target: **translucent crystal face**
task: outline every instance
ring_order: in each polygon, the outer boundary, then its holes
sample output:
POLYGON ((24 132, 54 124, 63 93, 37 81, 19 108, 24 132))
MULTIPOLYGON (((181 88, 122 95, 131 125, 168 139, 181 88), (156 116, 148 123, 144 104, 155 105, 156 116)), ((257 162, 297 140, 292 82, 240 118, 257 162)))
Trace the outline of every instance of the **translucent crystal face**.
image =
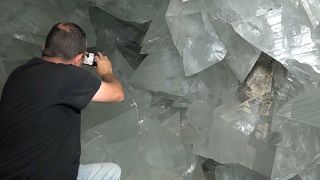
MULTIPOLYGON (((9 74, 17 67, 32 57, 41 55, 41 47, 45 41, 45 37, 53 24, 63 21, 70 21, 79 24, 87 34, 88 48, 93 47, 109 56, 112 61, 115 74, 125 89, 126 97, 123 102, 114 104, 100 104, 92 103, 82 112, 82 132, 81 136, 82 150, 81 163, 89 163, 111 161, 119 164, 122 169, 122 180, 162 180, 167 179, 200 180, 216 178, 218 180, 260 180, 264 179, 285 180, 292 178, 306 180, 319 180, 320 114, 319 84, 320 80, 320 27, 320 2, 316 0, 164 0, 28 0, 22 2, 18 0, 0 0, 0 89, 2 89, 9 74), (206 164, 205 158, 209 158, 218 162, 206 164)), ((94 74, 95 70, 89 67, 83 67, 94 74)))

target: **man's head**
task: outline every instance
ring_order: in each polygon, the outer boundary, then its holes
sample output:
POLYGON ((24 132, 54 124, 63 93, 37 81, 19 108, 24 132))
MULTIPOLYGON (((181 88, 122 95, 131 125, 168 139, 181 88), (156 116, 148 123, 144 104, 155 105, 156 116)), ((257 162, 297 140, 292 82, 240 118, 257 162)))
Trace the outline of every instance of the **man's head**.
POLYGON ((45 45, 42 54, 43 57, 53 58, 57 58, 61 59, 67 63, 67 62, 72 61, 77 61, 72 63, 72 64, 77 63, 78 66, 78 61, 82 61, 83 57, 83 55, 86 51, 86 35, 84 31, 77 25, 73 23, 69 23, 65 22, 67 23, 59 23, 53 26, 51 30, 47 36, 45 45))

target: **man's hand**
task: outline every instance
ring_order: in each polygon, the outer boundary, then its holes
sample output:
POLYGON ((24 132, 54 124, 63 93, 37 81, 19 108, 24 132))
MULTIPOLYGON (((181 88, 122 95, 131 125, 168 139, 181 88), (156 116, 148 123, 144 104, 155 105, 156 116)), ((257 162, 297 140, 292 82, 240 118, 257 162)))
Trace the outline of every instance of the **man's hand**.
POLYGON ((96 68, 98 75, 100 75, 102 77, 113 75, 112 65, 110 61, 106 55, 105 57, 102 53, 98 52, 98 53, 95 57, 97 65, 97 70, 96 68))

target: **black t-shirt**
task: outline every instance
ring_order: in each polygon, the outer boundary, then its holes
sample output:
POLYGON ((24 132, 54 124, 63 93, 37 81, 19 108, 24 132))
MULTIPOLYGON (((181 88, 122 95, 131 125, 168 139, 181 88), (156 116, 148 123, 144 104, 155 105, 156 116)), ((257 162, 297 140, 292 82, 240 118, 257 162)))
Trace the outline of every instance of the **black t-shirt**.
POLYGON ((0 104, 0 180, 10 179, 55 180, 69 180, 76 179, 78 171, 80 152, 80 121, 81 111, 90 101, 100 87, 101 81, 86 71, 76 66, 70 65, 52 63, 38 58, 34 58, 27 63, 17 68, 9 77, 4 87, 0 104))

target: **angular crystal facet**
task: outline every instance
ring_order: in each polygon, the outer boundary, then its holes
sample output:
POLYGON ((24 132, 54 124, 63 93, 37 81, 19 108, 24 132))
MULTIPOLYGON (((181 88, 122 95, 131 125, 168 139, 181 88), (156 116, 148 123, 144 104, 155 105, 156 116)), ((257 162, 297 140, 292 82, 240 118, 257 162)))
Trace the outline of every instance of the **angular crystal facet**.
POLYGON ((216 33, 212 27, 208 19, 208 16, 205 12, 201 11, 204 4, 202 1, 189 1, 184 3, 179 0, 171 0, 166 15, 166 20, 168 24, 169 29, 171 33, 173 41, 183 59, 185 74, 189 76, 199 72, 205 69, 222 60, 225 56, 227 52, 223 44, 219 39, 216 33))
POLYGON ((314 28, 315 28, 319 25, 320 21, 320 2, 317 0, 301 0, 301 2, 314 28))
POLYGON ((181 96, 186 95, 190 88, 187 81, 189 78, 184 75, 182 60, 179 54, 175 51, 171 51, 169 52, 153 53, 146 57, 146 58, 138 68, 133 74, 130 80, 131 83, 138 86, 158 92, 163 92, 174 95, 181 96))
POLYGON ((141 45, 142 45, 141 53, 144 54, 148 54, 156 52, 166 51, 175 49, 169 29, 167 24, 165 18, 166 9, 162 10, 158 13, 158 14, 152 21, 141 45))
POLYGON ((266 180, 267 178, 253 171, 238 164, 227 164, 223 165, 220 165, 216 167, 215 172, 215 179, 218 180, 266 180))
POLYGON ((320 111, 319 105, 320 107, 320 99, 319 97, 320 89, 318 88, 314 89, 312 89, 305 92, 292 99, 292 116, 293 120, 308 124, 309 125, 320 128, 320 123, 319 119, 320 111))
POLYGON ((268 12, 269 11, 273 9, 276 9, 280 7, 280 4, 276 1, 278 0, 270 0, 266 1, 262 0, 246 0, 242 1, 232 0, 205 0, 206 3, 208 8, 207 8, 211 15, 218 19, 222 20, 223 22, 227 22, 231 23, 232 22, 237 21, 248 18, 249 17, 258 16, 268 12))
POLYGON ((145 120, 143 124, 143 128, 145 128, 144 136, 143 134, 145 153, 146 159, 149 165, 155 168, 166 170, 180 171, 187 168, 186 161, 183 144, 182 144, 180 139, 172 133, 168 131, 163 128, 160 128, 159 124, 153 121, 145 120))
POLYGON ((249 18, 243 21, 239 21, 232 24, 236 31, 238 33, 245 39, 255 46, 283 64, 294 76, 302 82, 312 79, 319 80, 320 66, 319 47, 317 43, 319 40, 319 29, 313 29, 313 28, 303 8, 300 5, 297 9, 291 3, 286 3, 282 8, 271 11, 264 15, 256 17, 249 18))
POLYGON ((180 113, 178 112, 176 113, 167 119, 162 122, 161 125, 163 127, 170 131, 172 133, 178 136, 180 135, 180 113))
POLYGON ((84 154, 82 157, 82 163, 99 162, 109 161, 116 156, 112 153, 119 153, 114 149, 124 148, 125 145, 130 142, 132 138, 136 137, 137 133, 137 110, 133 109, 123 113, 118 116, 103 123, 99 125, 89 129, 83 132, 82 143, 82 151, 84 154), (125 128, 122 126, 125 125, 125 128))
POLYGON ((289 103, 285 106, 283 106, 282 110, 274 117, 273 122, 273 131, 281 133, 282 141, 278 145, 274 164, 271 178, 274 180, 281 179, 287 179, 291 178, 300 173, 302 173, 304 177, 309 174, 313 176, 308 177, 311 180, 316 180, 319 175, 319 171, 316 171, 319 163, 320 141, 319 128, 314 126, 313 126, 293 120, 290 114, 292 110, 292 105, 293 104, 289 103))
POLYGON ((279 89, 275 101, 275 114, 272 121, 272 133, 277 134, 282 139, 277 146, 276 155, 271 178, 275 180, 282 179, 288 179, 300 174, 302 179, 315 180, 319 177, 318 165, 319 161, 319 127, 315 117, 312 116, 318 116, 317 103, 318 99, 317 96, 318 88, 305 87, 296 80, 289 74, 280 73, 282 74, 278 74, 277 79, 275 79, 275 88, 279 89))
POLYGON ((258 59, 260 55, 261 51, 256 48, 241 37, 236 33, 230 24, 224 23, 214 18, 210 18, 210 21, 213 27, 224 44, 226 46, 227 52, 225 59, 232 70, 239 80, 241 82, 243 82, 251 70, 258 59))
POLYGON ((126 21, 131 21, 135 22, 142 23, 152 20, 154 16, 158 10, 163 8, 167 5, 169 0, 160 0, 162 1, 154 0, 147 0, 149 1, 141 0, 88 0, 92 2, 97 6, 101 8, 114 16, 126 21))
POLYGON ((97 40, 96 45, 98 49, 107 53, 111 53, 119 46, 125 47, 136 52, 140 52, 140 45, 146 32, 147 28, 146 24, 139 24, 131 22, 124 21, 111 15, 110 13, 104 11, 99 8, 95 7, 90 7, 89 10, 90 19, 94 28, 96 29, 97 36, 97 40))

